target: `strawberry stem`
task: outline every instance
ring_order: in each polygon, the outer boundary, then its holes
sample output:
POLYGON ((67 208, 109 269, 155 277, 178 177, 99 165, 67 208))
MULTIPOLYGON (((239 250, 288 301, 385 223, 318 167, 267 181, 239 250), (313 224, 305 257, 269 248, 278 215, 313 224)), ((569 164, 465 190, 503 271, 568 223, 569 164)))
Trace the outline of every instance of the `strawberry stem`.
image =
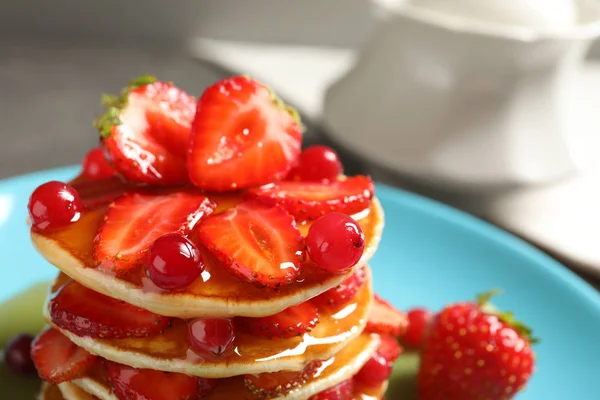
POLYGON ((490 303, 491 298, 503 292, 501 289, 493 289, 487 292, 477 295, 477 302, 484 313, 496 316, 498 318, 507 325, 513 328, 523 337, 528 340, 531 345, 539 342, 539 338, 533 337, 533 330, 524 323, 516 319, 513 313, 498 310, 494 305, 490 303))
POLYGON ((119 117, 120 111, 126 106, 128 97, 131 91, 146 85, 154 83, 157 81, 156 77, 149 75, 145 75, 130 81, 125 88, 122 89, 119 96, 106 94, 102 94, 101 103, 106 110, 101 116, 94 120, 94 125, 101 137, 106 138, 110 136, 113 126, 119 125, 122 123, 119 117))

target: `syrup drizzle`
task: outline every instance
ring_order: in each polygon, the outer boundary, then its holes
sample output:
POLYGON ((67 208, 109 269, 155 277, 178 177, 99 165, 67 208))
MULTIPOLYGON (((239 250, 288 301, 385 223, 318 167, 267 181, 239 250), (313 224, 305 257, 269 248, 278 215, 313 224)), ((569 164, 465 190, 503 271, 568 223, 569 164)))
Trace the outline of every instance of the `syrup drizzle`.
MULTIPOLYGON (((238 332, 235 341, 235 350, 223 359, 215 361, 206 360, 192 351, 189 345, 187 335, 187 320, 172 318, 170 327, 163 332, 143 338, 111 339, 95 339, 101 343, 117 351, 133 353, 132 357, 144 356, 149 359, 176 360, 183 360, 188 364, 202 365, 208 367, 212 364, 218 366, 238 364, 251 365, 276 361, 288 358, 300 358, 307 361, 321 357, 325 354, 331 354, 331 347, 345 342, 359 335, 364 328, 372 298, 370 271, 367 271, 367 280, 354 298, 342 305, 334 308, 324 307, 319 309, 320 321, 312 331, 301 336, 285 339, 269 339, 238 332)), ((49 298, 54 297, 60 288, 71 279, 62 272, 55 281, 50 291, 49 298)))
MULTIPOLYGON (((220 266, 218 262, 211 257, 210 253, 199 244, 196 236, 193 231, 189 238, 198 245, 202 253, 206 268, 201 277, 184 289, 176 292, 167 292, 157 287, 145 274, 145 268, 125 276, 111 278, 125 281, 146 292, 159 293, 167 297, 171 295, 188 295, 192 297, 198 297, 228 299, 236 299, 243 301, 267 300, 277 296, 293 295, 300 292, 305 288, 320 284, 331 278, 331 274, 318 268, 309 262, 303 264, 303 269, 300 276, 292 284, 275 289, 266 289, 244 282, 232 275, 220 266)), ((100 206, 85 212, 79 221, 59 230, 48 232, 36 232, 36 234, 51 240, 68 252, 88 268, 96 268, 93 253, 93 242, 106 213, 106 206, 100 206)), ((381 218, 372 202, 369 208, 354 216, 357 220, 365 233, 367 244, 377 235, 381 218)), ((242 199, 241 194, 215 194, 209 193, 209 198, 215 202, 217 206, 214 213, 222 212, 238 204, 242 199)), ((311 222, 300 223, 298 227, 303 235, 307 235, 311 222)))
MULTIPOLYGON (((339 352, 336 356, 324 361, 311 377, 308 378, 306 385, 309 385, 317 380, 327 379, 340 372, 341 369, 353 364, 358 355, 364 351, 372 342, 372 337, 367 334, 363 334, 352 341, 339 352)), ((236 377, 226 378, 221 379, 214 390, 205 400, 254 400, 258 399, 247 390, 240 375, 236 377)), ((355 385, 354 400, 373 400, 381 398, 383 394, 383 387, 373 388, 368 388, 363 386, 355 385)), ((94 381, 102 387, 109 393, 111 389, 105 371, 104 363, 98 363, 96 367, 87 374, 86 378, 94 381)))

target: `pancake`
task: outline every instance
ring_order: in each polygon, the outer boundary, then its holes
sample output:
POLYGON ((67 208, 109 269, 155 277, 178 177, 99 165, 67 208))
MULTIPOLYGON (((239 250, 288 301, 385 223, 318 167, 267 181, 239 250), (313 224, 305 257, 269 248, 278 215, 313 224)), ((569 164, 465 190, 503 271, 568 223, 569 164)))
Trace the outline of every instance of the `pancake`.
MULTIPOLYGON (((236 348, 230 355, 219 361, 208 361, 196 355, 187 345, 187 322, 181 319, 172 319, 172 326, 162 333, 143 338, 105 339, 78 336, 53 324, 49 315, 49 300, 44 308, 44 315, 49 324, 63 333, 74 343, 92 353, 113 361, 139 368, 144 368, 183 373, 189 375, 213 378, 221 378, 244 374, 254 374, 284 370, 301 370, 307 362, 317 359, 325 359, 334 355, 349 341, 360 335, 366 324, 373 296, 370 269, 365 267, 366 281, 362 288, 351 301, 339 307, 320 309, 320 321, 312 331, 301 336, 285 339, 271 339, 240 333, 236 336, 236 348)), ((49 298, 69 279, 62 273, 50 289, 49 298)))
MULTIPOLYGON (((335 356, 325 361, 317 374, 308 380, 306 384, 283 396, 276 398, 280 400, 305 400, 312 396, 354 376, 367 361, 378 347, 380 342, 378 335, 372 334, 363 334, 352 341, 335 356)), ((242 377, 233 377, 222 380, 211 394, 202 400, 253 400, 257 399, 245 388, 242 377)), ((96 371, 85 377, 72 382, 102 400, 119 400, 112 393, 103 371, 96 371)), ((378 399, 385 390, 386 384, 381 387, 363 391, 362 388, 358 388, 354 399, 370 399, 378 399)))
POLYGON ((66 382, 56 385, 44 382, 38 397, 39 400, 98 400, 98 397, 88 393, 83 389, 71 382, 66 382))
POLYGON ((95 395, 90 394, 83 389, 76 385, 70 382, 64 382, 60 384, 59 383, 58 387, 64 399, 65 400, 96 400, 98 399, 95 395))
MULTIPOLYGON (((232 275, 206 254, 204 258, 206 268, 201 277, 185 289, 175 292, 168 292, 156 287, 143 271, 123 278, 118 278, 93 268, 93 240, 104 217, 105 208, 96 209, 85 213, 79 221, 61 230, 41 233, 31 230, 32 242, 42 256, 62 271, 83 285, 95 291, 140 307, 160 315, 183 318, 206 317, 228 317, 239 316, 258 317, 271 315, 316 296, 342 282, 356 269, 365 265, 375 252, 379 243, 383 227, 384 217, 380 203, 374 198, 370 204, 370 208, 355 216, 365 233, 366 245, 363 256, 353 269, 343 274, 333 275, 306 262, 300 279, 290 285, 276 289, 261 288, 241 280, 232 275)), ((217 212, 227 209, 234 200, 229 196, 219 203, 219 199, 210 197, 218 204, 217 212)), ((300 231, 306 236, 310 224, 299 225, 300 231)))
POLYGON ((56 385, 45 382, 43 382, 41 388, 40 392, 37 398, 40 400, 66 400, 62 394, 58 386, 56 385))

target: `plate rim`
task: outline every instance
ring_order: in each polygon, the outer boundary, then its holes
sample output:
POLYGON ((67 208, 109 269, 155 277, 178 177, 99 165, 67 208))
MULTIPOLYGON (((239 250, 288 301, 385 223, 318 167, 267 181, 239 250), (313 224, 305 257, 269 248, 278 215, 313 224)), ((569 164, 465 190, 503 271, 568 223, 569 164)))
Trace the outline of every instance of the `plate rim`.
POLYGON ((528 260, 526 268, 539 268, 563 284, 568 286, 589 303, 593 305, 600 316, 600 291, 597 290, 576 273, 545 252, 515 235, 476 216, 433 199, 382 183, 376 183, 376 192, 379 198, 387 197, 392 201, 397 202, 399 197, 405 206, 420 210, 428 214, 437 216, 448 223, 461 227, 477 235, 482 236, 500 246, 508 249, 512 252, 521 255, 528 260))

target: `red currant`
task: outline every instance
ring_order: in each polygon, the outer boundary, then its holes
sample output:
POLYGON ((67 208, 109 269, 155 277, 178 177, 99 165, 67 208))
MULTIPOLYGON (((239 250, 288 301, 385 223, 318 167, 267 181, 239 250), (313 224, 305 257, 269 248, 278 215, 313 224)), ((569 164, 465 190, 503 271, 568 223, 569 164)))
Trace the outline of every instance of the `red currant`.
POLYGON ((371 387, 378 387, 384 383, 390 376, 393 366, 393 362, 388 361, 383 356, 378 353, 375 353, 355 376, 355 379, 366 386, 371 387))
POLYGON ((185 237, 179 234, 174 233, 165 235, 157 239, 151 246, 147 254, 147 268, 148 274, 152 281, 159 287, 166 290, 175 290, 183 288, 187 286, 197 279, 204 269, 204 265, 201 258, 201 254, 195 244, 185 237))
POLYGON ((333 273, 343 273, 355 265, 359 260, 364 252, 365 242, 365 236, 359 224, 352 218, 345 214, 336 212, 332 212, 319 218, 312 224, 306 237, 306 244, 308 253, 312 261, 321 268, 333 273))
POLYGON ((103 148, 101 147, 97 147, 90 150, 85 156, 82 162, 83 174, 86 177, 90 179, 103 179, 111 177, 115 175, 115 171, 108 163, 105 158, 103 148))
POLYGON ((13 372, 19 374, 36 374, 36 369, 30 355, 31 344, 34 338, 32 335, 26 334, 20 334, 11 339, 6 345, 4 352, 4 361, 7 367, 13 372))
POLYGON ((309 400, 350 400, 354 399, 354 381, 350 379, 340 383, 337 385, 319 393, 309 398, 309 400))
POLYGON ((415 308, 407 312, 408 326, 406 332, 403 338, 404 343, 413 347, 419 348, 423 342, 426 331, 432 318, 432 314, 429 310, 422 308, 415 308))
POLYGON ((310 181, 314 181, 333 180, 343 172, 343 167, 338 155, 334 150, 329 147, 320 145, 307 147, 300 155, 298 159, 298 165, 288 174, 289 180, 310 181))
POLYGON ((83 206, 80 198, 76 190, 71 186, 61 182, 55 181, 51 181, 43 184, 34 190, 30 197, 28 205, 29 214, 34 228, 40 230, 53 229, 63 227, 75 221, 79 220, 83 206))
POLYGON ((212 379, 208 378, 198 377, 198 394, 200 399, 201 399, 207 396, 213 391, 216 386, 218 382, 218 380, 216 379, 212 379))
POLYGON ((222 357, 234 348, 234 341, 236 336, 233 322, 231 319, 219 318, 207 318, 205 319, 197 319, 193 320, 188 323, 188 340, 193 351, 200 356, 207 359, 218 359, 222 357))

